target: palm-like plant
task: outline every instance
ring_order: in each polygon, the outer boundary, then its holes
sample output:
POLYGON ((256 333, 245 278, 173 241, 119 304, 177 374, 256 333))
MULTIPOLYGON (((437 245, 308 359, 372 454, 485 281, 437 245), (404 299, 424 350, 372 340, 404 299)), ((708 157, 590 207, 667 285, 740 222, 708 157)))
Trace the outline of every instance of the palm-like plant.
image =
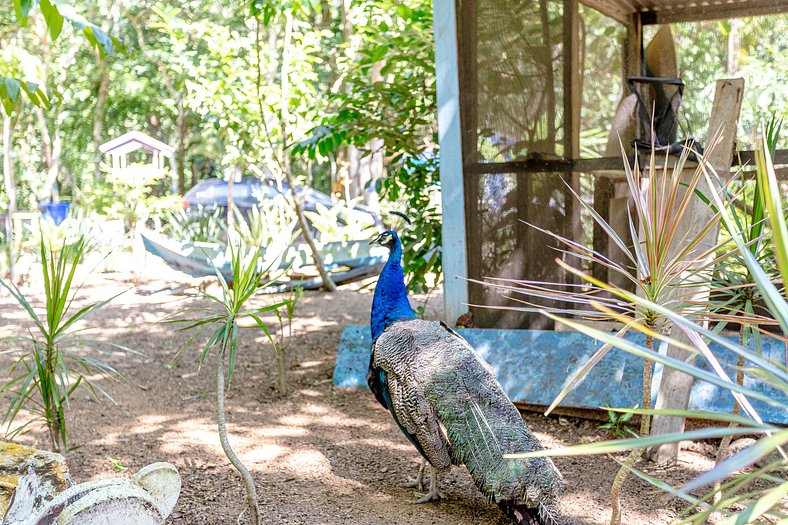
POLYGON ((275 310, 286 305, 287 301, 256 308, 247 308, 247 301, 259 290, 261 277, 268 270, 260 265, 260 248, 244 255, 244 249, 230 245, 230 250, 233 281, 230 286, 221 273, 215 270, 222 288, 222 294, 218 296, 200 291, 200 296, 210 301, 210 307, 191 309, 181 312, 167 322, 181 324, 177 331, 193 331, 191 335, 178 352, 189 346, 200 336, 207 334, 208 338, 201 351, 199 362, 202 366, 211 350, 217 353, 217 423, 222 448, 232 465, 237 469, 245 484, 247 509, 252 525, 260 525, 261 520, 254 481, 249 471, 233 451, 227 436, 225 410, 225 373, 228 383, 232 381, 238 346, 239 329, 244 328, 260 328, 273 344, 270 330, 260 317, 265 312, 275 310), (240 323, 249 318, 255 323, 247 327, 240 323))
MULTIPOLYGON (((526 306, 512 308, 528 311, 541 311, 545 309, 533 303, 534 299, 550 299, 574 305, 570 308, 554 308, 549 312, 577 315, 583 318, 623 323, 616 336, 621 338, 637 324, 646 327, 646 347, 653 355, 655 339, 662 338, 671 320, 657 305, 668 311, 688 316, 700 314, 702 307, 691 300, 692 290, 700 284, 709 283, 719 245, 713 238, 719 223, 719 213, 713 214, 707 222, 686 227, 705 171, 699 166, 693 170, 687 169, 689 150, 685 150, 673 167, 668 167, 667 157, 663 168, 657 167, 655 152, 651 152, 648 166, 642 171, 636 155, 633 165, 625 164, 625 174, 633 204, 629 219, 629 232, 632 238, 632 245, 576 193, 575 197, 625 256, 625 263, 619 263, 587 246, 545 230, 540 230, 558 239, 565 247, 565 253, 584 263, 599 264, 631 285, 636 291, 633 295, 643 298, 642 302, 625 300, 610 291, 606 283, 589 278, 581 285, 521 281, 492 283, 526 306)), ((611 487, 612 525, 620 523, 620 492, 629 474, 629 468, 642 456, 642 449, 633 449, 616 476, 611 487)), ((643 367, 643 386, 639 435, 646 436, 650 433, 651 386, 654 362, 646 356, 643 367)), ((572 376, 547 410, 551 412, 561 401, 614 346, 609 342, 602 345, 586 364, 572 376)), ((559 264, 580 275, 586 276, 560 260, 559 264)))
MULTIPOLYGON (((699 418, 714 421, 720 425, 694 431, 603 442, 555 450, 513 455, 515 457, 601 454, 629 450, 641 450, 647 447, 693 439, 709 439, 754 434, 762 436, 756 444, 719 463, 712 469, 680 487, 674 487, 635 469, 626 461, 623 468, 665 491, 690 503, 680 523, 703 524, 714 513, 726 515, 725 524, 753 523, 764 517, 771 523, 788 519, 778 505, 788 494, 786 451, 788 430, 764 422, 749 400, 756 399, 773 407, 784 408, 788 391, 788 369, 782 364, 770 361, 748 347, 727 338, 672 309, 641 296, 598 281, 583 272, 567 266, 570 271, 608 292, 619 300, 637 305, 639 310, 653 311, 678 327, 689 338, 690 346, 653 331, 646 320, 611 312, 607 305, 593 301, 592 307, 610 313, 640 332, 685 347, 704 359, 713 372, 708 372, 697 366, 655 352, 650 348, 570 319, 561 318, 551 311, 544 314, 583 333, 624 351, 676 369, 729 391, 743 411, 744 415, 688 410, 613 409, 623 413, 699 418), (708 340, 717 343, 750 363, 748 370, 766 385, 769 389, 754 389, 732 380, 709 347, 708 340), (699 498, 692 492, 710 485, 714 488, 699 498), (760 467, 751 471, 743 470, 757 463, 760 467)), ((720 212, 721 219, 769 310, 782 332, 783 337, 788 336, 788 301, 760 264, 732 213, 722 191, 711 193, 711 202, 720 212)), ((772 229, 771 243, 784 284, 788 276, 788 232, 778 186, 770 156, 762 146, 758 154, 758 183, 765 212, 772 229)), ((699 165, 708 186, 721 191, 722 185, 712 167, 700 158, 699 165)))
POLYGON ((86 350, 100 350, 107 347, 113 350, 136 353, 126 347, 81 336, 75 328, 76 323, 108 303, 115 297, 85 306, 70 315, 71 306, 80 287, 74 288, 74 279, 78 264, 85 254, 86 241, 81 237, 55 248, 46 242, 42 234, 39 246, 43 274, 45 315, 40 317, 15 284, 0 280, 0 285, 6 288, 27 314, 33 326, 29 336, 9 336, 1 340, 23 344, 0 353, 17 355, 13 363, 3 370, 3 376, 11 378, 0 386, 0 393, 12 395, 11 402, 2 419, 8 430, 7 437, 13 437, 26 428, 27 424, 11 428, 21 409, 27 408, 46 422, 52 448, 56 451, 64 451, 68 439, 66 411, 78 387, 87 387, 92 394, 100 393, 112 402, 112 398, 90 377, 97 374, 103 377, 121 375, 114 367, 90 355, 86 350))

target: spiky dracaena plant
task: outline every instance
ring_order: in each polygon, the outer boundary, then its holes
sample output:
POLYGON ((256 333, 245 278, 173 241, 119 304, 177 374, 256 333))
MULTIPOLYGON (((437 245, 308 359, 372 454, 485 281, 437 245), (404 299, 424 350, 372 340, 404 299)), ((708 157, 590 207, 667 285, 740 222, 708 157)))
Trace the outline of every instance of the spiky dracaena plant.
MULTIPOLYGON (((579 270, 565 266, 570 271, 620 300, 657 313, 676 325, 688 337, 689 345, 654 332, 644 321, 629 314, 622 315, 601 302, 591 301, 593 308, 619 319, 633 329, 696 353, 712 371, 654 352, 651 348, 546 311, 545 315, 613 347, 681 371, 727 391, 743 410, 744 415, 728 414, 696 410, 613 409, 617 412, 694 418, 712 421, 718 425, 692 431, 610 441, 533 453, 517 454, 511 457, 564 456, 615 453, 688 440, 717 439, 727 436, 762 435, 756 443, 719 463, 713 468, 680 487, 674 487, 625 464, 624 468, 669 494, 682 499, 689 504, 679 523, 705 524, 712 515, 722 515, 724 525, 784 522, 788 517, 780 504, 788 494, 786 447, 788 443, 788 430, 765 423, 750 402, 750 398, 783 410, 788 396, 788 370, 785 365, 768 360, 750 348, 727 338, 672 309, 641 296, 599 281, 579 270), (731 379, 706 342, 711 341, 749 362, 748 373, 758 377, 766 388, 750 388, 731 379), (713 488, 700 497, 692 493, 709 485, 713 488)), ((711 192, 711 201, 718 210, 738 254, 751 273, 758 291, 785 338, 788 334, 788 302, 779 282, 775 284, 756 258, 736 222, 722 191, 711 192)), ((765 213, 773 232, 769 240, 783 283, 788 282, 788 231, 778 185, 770 155, 761 147, 758 152, 758 163, 764 168, 757 171, 765 213)), ((712 167, 701 158, 699 166, 708 185, 721 190, 722 186, 712 167)))
MULTIPOLYGON (((656 154, 652 151, 647 165, 642 171, 637 156, 631 166, 625 161, 625 172, 633 207, 629 217, 629 232, 632 238, 632 245, 576 193, 577 199, 625 257, 625 262, 619 263, 587 246, 545 230, 540 230, 554 237, 565 246, 564 252, 584 263, 598 264, 627 281, 635 288, 636 295, 648 301, 643 303, 628 301, 608 292, 604 283, 594 282, 578 285, 524 281, 493 282, 492 286, 500 288, 525 306, 511 308, 527 311, 540 311, 544 308, 533 303, 534 299, 545 298, 575 305, 571 308, 552 309, 552 313, 578 315, 590 320, 624 321, 616 336, 621 337, 631 330, 634 324, 641 324, 648 329, 645 346, 654 355, 654 340, 666 332, 670 320, 665 314, 649 305, 655 304, 686 316, 699 314, 699 307, 690 300, 691 291, 709 280, 719 246, 713 238, 719 223, 719 214, 713 214, 705 223, 687 225, 703 174, 701 167, 689 169, 687 163, 690 150, 685 150, 673 166, 657 167, 656 154), (595 301, 605 307, 600 309, 587 308, 595 301)), ((617 474, 611 487, 612 525, 621 523, 620 492, 629 474, 629 469, 642 455, 642 449, 634 449, 617 474)), ((561 401, 614 346, 605 342, 569 380, 547 410, 549 414, 561 401)), ((643 376, 642 407, 647 410, 651 407, 653 363, 648 356, 644 359, 643 376)), ((640 419, 640 436, 647 436, 650 431, 650 414, 644 411, 640 419)))
POLYGON ((210 301, 210 307, 191 309, 175 314, 176 318, 170 319, 166 322, 181 324, 177 331, 194 331, 178 352, 191 345, 196 339, 205 334, 210 335, 202 349, 199 360, 201 366, 211 351, 217 352, 217 422, 221 445, 228 459, 242 477, 246 492, 247 511, 253 525, 261 525, 261 520, 255 484, 249 471, 232 449, 227 436, 225 410, 225 373, 228 383, 232 381, 238 346, 239 330, 243 328, 260 328, 273 344, 270 331, 260 316, 266 312, 285 306, 287 301, 256 308, 247 307, 247 303, 260 287, 261 276, 269 270, 260 265, 260 248, 245 255, 241 247, 234 248, 231 244, 230 255, 233 278, 232 286, 228 283, 220 272, 215 270, 223 291, 219 297, 201 291, 200 296, 210 301), (250 318, 254 324, 250 326, 244 326, 240 322, 250 318), (190 314, 196 312, 202 314, 194 317, 190 314))
MULTIPOLYGON (((766 325, 774 325, 774 320, 766 313, 757 310, 762 298, 754 276, 739 253, 735 252, 714 270, 713 289, 711 305, 714 309, 710 316, 722 328, 732 321, 739 324, 739 343, 745 346, 753 345, 757 351, 761 348, 760 330, 766 325)), ((727 223, 723 223, 723 230, 726 235, 734 234, 743 241, 752 255, 767 275, 772 276, 777 270, 766 232, 766 222, 763 193, 761 186, 766 168, 760 156, 756 156, 756 170, 758 174, 753 184, 741 181, 743 199, 733 195, 728 196, 727 201, 740 208, 739 213, 735 210, 730 216, 734 232, 729 232, 727 223)), ((764 133, 765 144, 772 160, 779 136, 782 122, 774 117, 766 127, 764 133)), ((726 457, 732 436, 726 436, 721 439, 715 463, 720 463, 726 457)), ((744 385, 745 369, 744 357, 739 355, 736 367, 736 383, 744 385)), ((740 416, 741 408, 735 399, 733 413, 740 416)), ((731 426, 738 425, 734 421, 731 426)))
POLYGON ((13 362, 0 373, 9 380, 0 384, 0 394, 11 394, 11 401, 3 417, 8 430, 6 437, 13 437, 26 428, 28 424, 11 428, 21 409, 26 408, 45 421, 53 450, 60 452, 68 446, 68 437, 66 411, 79 387, 85 387, 94 395, 101 394, 114 403, 113 399, 95 382, 95 376, 120 376, 119 372, 111 365, 85 351, 92 349, 106 354, 105 348, 116 354, 138 353, 124 346, 83 336, 76 327, 77 323, 116 297, 84 306, 71 314, 71 307, 80 287, 75 285, 74 280, 79 262, 83 259, 86 251, 86 241, 81 236, 57 246, 49 244, 42 233, 39 244, 44 292, 45 316, 40 316, 14 283, 0 280, 0 285, 6 288, 27 314, 32 325, 29 336, 13 336, 0 338, 14 344, 11 349, 0 351, 0 355, 9 354, 16 356, 13 362))

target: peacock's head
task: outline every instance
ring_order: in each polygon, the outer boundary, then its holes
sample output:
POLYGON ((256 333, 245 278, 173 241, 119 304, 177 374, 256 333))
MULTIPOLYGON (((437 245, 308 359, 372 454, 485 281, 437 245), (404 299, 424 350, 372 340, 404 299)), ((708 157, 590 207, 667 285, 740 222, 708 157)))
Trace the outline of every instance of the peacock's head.
POLYGON ((376 237, 372 239, 369 243, 370 245, 374 244, 378 244, 385 247, 389 248, 390 250, 394 248, 398 240, 398 237, 395 231, 388 230, 381 233, 376 237))

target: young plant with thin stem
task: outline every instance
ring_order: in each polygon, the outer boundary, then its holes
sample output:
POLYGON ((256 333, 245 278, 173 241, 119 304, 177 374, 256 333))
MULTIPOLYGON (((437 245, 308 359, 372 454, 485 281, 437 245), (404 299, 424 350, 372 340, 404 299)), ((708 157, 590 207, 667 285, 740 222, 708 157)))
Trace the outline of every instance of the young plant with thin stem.
POLYGON ((0 339, 14 344, 12 348, 0 352, 17 356, 13 363, 1 371, 4 377, 10 377, 0 387, 0 394, 10 394, 11 401, 3 416, 3 423, 7 429, 6 438, 12 438, 27 429, 29 423, 13 427, 14 421, 22 409, 27 409, 45 421, 52 449, 58 452, 67 451, 69 435, 66 414, 75 393, 80 387, 86 387, 95 397, 98 392, 114 403, 110 395, 99 386, 93 377, 121 376, 114 367, 90 354, 87 350, 104 353, 137 353, 124 346, 82 336, 75 324, 116 297, 86 305, 71 314, 71 306, 81 286, 75 286, 74 280, 78 265, 85 255, 87 242, 81 237, 56 248, 46 243, 42 234, 39 245, 44 289, 45 316, 40 316, 14 283, 0 280, 1 284, 22 307, 32 325, 28 336, 11 336, 0 339))
POLYGON ((290 342, 293 333, 292 328, 292 324, 296 307, 303 294, 303 288, 297 287, 290 293, 285 301, 284 306, 275 310, 275 313, 279 323, 279 334, 278 341, 273 345, 277 360, 278 376, 278 390, 281 395, 286 395, 288 390, 287 381, 287 355, 290 349, 290 342))
POLYGON ((238 347, 239 331, 243 328, 260 328, 273 343, 269 329, 260 316, 266 312, 276 310, 286 305, 287 301, 256 308, 247 306, 247 302, 259 290, 261 277, 267 270, 260 267, 260 248, 244 256, 243 248, 230 246, 230 255, 233 279, 231 284, 226 281, 220 271, 215 271, 222 289, 221 296, 201 292, 199 296, 211 302, 209 307, 184 310, 166 322, 180 324, 178 331, 193 331, 191 335, 178 352, 188 347, 200 336, 208 333, 208 340, 203 346, 199 359, 200 366, 204 364, 209 352, 217 353, 216 376, 217 385, 216 400, 218 432, 224 453, 242 477, 246 493, 246 510, 253 525, 262 525, 255 483, 249 471, 232 449, 227 434, 225 408, 226 373, 228 385, 232 382, 238 347), (240 323, 249 318, 255 323, 248 327, 240 323), (201 315, 192 316, 193 312, 201 315))

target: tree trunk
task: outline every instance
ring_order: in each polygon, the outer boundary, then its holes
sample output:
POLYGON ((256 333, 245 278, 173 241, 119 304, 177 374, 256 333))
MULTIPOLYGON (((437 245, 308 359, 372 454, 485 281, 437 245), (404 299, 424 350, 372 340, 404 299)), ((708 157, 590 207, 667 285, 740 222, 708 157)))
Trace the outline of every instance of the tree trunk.
POLYGON ((289 138, 288 124, 289 120, 289 97, 290 93, 289 78, 289 70, 290 48, 292 44, 293 16, 291 10, 285 10, 286 25, 283 43, 282 62, 280 80, 281 84, 280 115, 280 123, 282 136, 281 155, 281 164, 284 175, 290 188, 291 199, 295 210, 300 228, 306 242, 310 249, 315 264, 321 277, 324 286, 328 291, 335 292, 337 288, 327 271, 317 248, 303 212, 303 207, 295 190, 296 184, 292 172, 290 157, 286 148, 289 138))
POLYGON ((177 186, 178 192, 182 195, 185 191, 185 172, 186 150, 186 111, 183 99, 180 98, 177 105, 178 109, 178 113, 176 121, 177 138, 175 159, 177 178, 177 186))
POLYGON ((249 471, 234 452, 228 440, 226 425, 225 408, 225 380, 224 376, 225 362, 225 353, 226 347, 223 346, 217 364, 217 422, 221 445, 227 458, 240 474, 244 482, 246 493, 245 498, 252 525, 261 525, 261 519, 255 483, 249 471))
POLYGON ((727 75, 735 75, 738 71, 738 52, 740 45, 740 29, 741 21, 738 19, 730 19, 730 29, 727 42, 727 75))
POLYGON ((43 108, 39 107, 36 110, 40 133, 42 140, 42 155, 44 159, 47 170, 47 174, 45 184, 45 188, 48 192, 52 202, 59 202, 59 189, 56 185, 60 169, 61 160, 62 144, 60 133, 60 122, 59 113, 55 113, 54 118, 54 129, 52 134, 49 133, 48 126, 43 108))
POLYGON ((99 149, 103 141, 103 128, 109 84, 109 69, 105 61, 102 61, 98 69, 99 78, 97 84, 97 93, 93 119, 93 142, 94 152, 93 156, 94 174, 97 180, 102 179, 101 166, 102 154, 99 149))
POLYGON ((8 201, 6 222, 7 240, 7 254, 9 262, 9 267, 10 279, 12 283, 16 283, 14 236, 14 230, 13 215, 17 210, 17 201, 15 177, 13 171, 12 146, 13 132, 13 117, 9 115, 2 108, 3 122, 3 146, 4 150, 3 161, 3 169, 4 175, 5 191, 8 201))
MULTIPOLYGON (((361 197, 364 204, 378 211, 379 207, 378 195, 375 189, 378 181, 383 177, 384 169, 384 139, 374 138, 369 140, 362 151, 351 145, 347 149, 349 166, 348 171, 348 181, 349 185, 348 192, 351 199, 361 197)), ((379 61, 374 64, 370 79, 372 83, 383 81, 381 71, 384 65, 384 61, 379 61)))

